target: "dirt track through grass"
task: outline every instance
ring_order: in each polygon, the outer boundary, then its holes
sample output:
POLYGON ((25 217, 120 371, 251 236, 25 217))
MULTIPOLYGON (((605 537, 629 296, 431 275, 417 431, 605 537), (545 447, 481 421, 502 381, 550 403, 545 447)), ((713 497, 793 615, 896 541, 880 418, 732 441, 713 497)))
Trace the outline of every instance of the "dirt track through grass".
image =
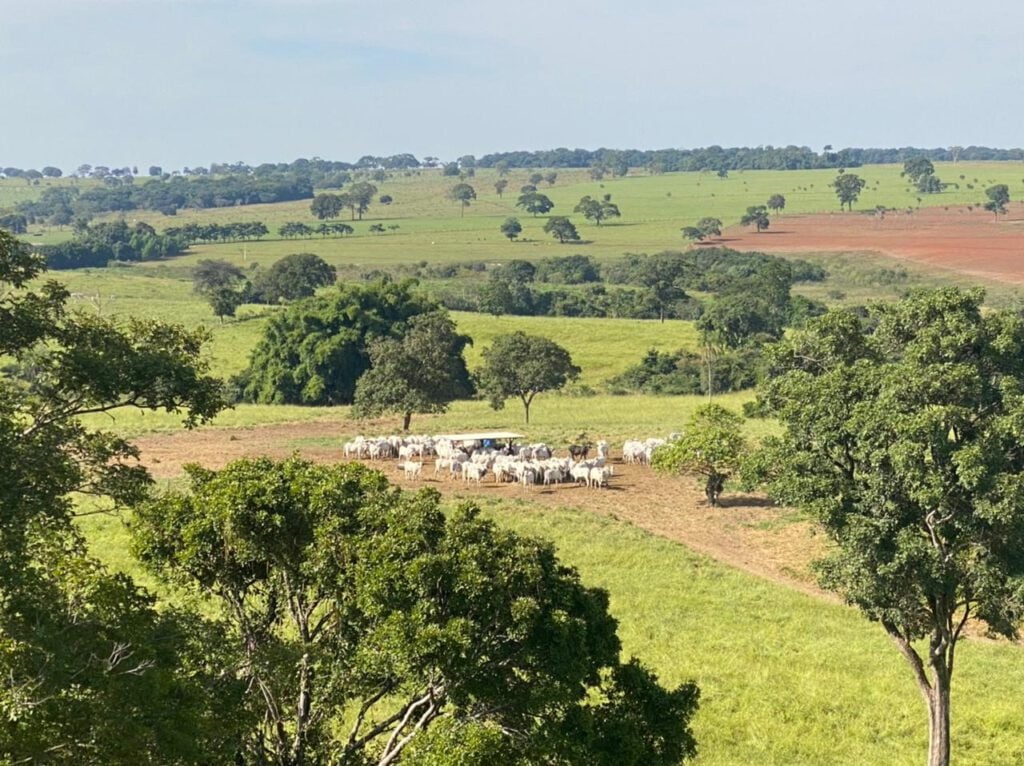
MULTIPOLYGON (((807 565, 822 549, 821 539, 812 537, 808 523, 794 519, 789 511, 772 506, 757 496, 727 494, 721 507, 711 508, 691 478, 663 477, 646 466, 626 465, 614 458, 615 474, 608 489, 589 489, 569 483, 546 487, 523 487, 517 484, 467 483, 443 477, 435 479, 432 461, 427 460, 422 481, 406 481, 391 459, 370 464, 386 473, 391 481, 407 488, 430 487, 451 498, 520 500, 546 507, 577 509, 623 521, 684 545, 730 566, 804 592, 826 597, 813 583, 807 565)), ((296 452, 316 461, 331 462, 342 460, 337 424, 312 422, 237 429, 215 429, 145 436, 136 440, 144 461, 158 480, 180 477, 184 463, 195 462, 216 470, 236 459, 266 455, 280 459, 296 452), (323 446, 334 436, 337 446, 323 446)))

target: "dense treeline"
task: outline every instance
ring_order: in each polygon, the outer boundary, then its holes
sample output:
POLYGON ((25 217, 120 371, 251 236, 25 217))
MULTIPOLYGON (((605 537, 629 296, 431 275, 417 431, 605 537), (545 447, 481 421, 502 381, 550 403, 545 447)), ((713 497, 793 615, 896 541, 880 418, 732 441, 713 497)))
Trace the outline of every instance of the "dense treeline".
POLYGON ((174 236, 187 243, 206 243, 259 240, 270 232, 263 222, 239 222, 223 224, 200 224, 192 223, 179 227, 172 227, 165 229, 165 235, 174 236))
MULTIPOLYGON (((640 319, 697 319, 704 313, 703 303, 686 294, 686 290, 716 294, 746 288, 750 282, 771 273, 788 287, 796 282, 821 281, 826 277, 825 269, 805 261, 785 259, 756 252, 740 252, 725 248, 702 248, 684 252, 668 251, 653 255, 629 254, 620 259, 600 264, 584 254, 549 258, 536 263, 517 259, 500 266, 488 268, 482 264, 432 266, 420 263, 410 274, 418 279, 442 281, 431 291, 448 309, 509 315, 631 318, 640 319)), ((805 313, 810 310, 803 305, 796 311, 805 313)))
MULTIPOLYGON (((524 150, 489 153, 478 159, 468 154, 444 165, 451 168, 500 167, 515 168, 587 168, 592 166, 646 168, 667 172, 712 170, 848 168, 868 164, 896 164, 921 156, 933 161, 1024 161, 1024 149, 977 146, 934 148, 907 147, 891 148, 864 148, 850 147, 834 150, 828 145, 820 154, 805 146, 712 147, 685 149, 572 149, 524 150)), ((387 156, 364 155, 354 162, 300 158, 288 163, 212 163, 208 166, 186 167, 166 174, 161 166, 149 166, 148 176, 167 179, 177 177, 236 176, 262 178, 289 175, 307 179, 318 188, 337 188, 351 180, 352 171, 403 170, 440 167, 442 163, 437 157, 424 157, 422 161, 408 152, 387 156)), ((138 174, 138 168, 112 168, 87 164, 79 166, 70 177, 101 179, 112 185, 130 185, 138 174)), ((61 178, 64 174, 60 168, 48 166, 41 170, 0 167, 0 177, 25 179, 30 184, 45 178, 61 178)))
POLYGON ((900 163, 915 157, 925 157, 933 161, 1024 161, 1024 149, 999 149, 972 146, 928 149, 911 147, 895 148, 846 148, 834 151, 829 146, 820 154, 805 146, 799 147, 791 145, 784 147, 712 147, 689 149, 630 150, 601 149, 593 150, 560 148, 551 150, 493 153, 476 160, 476 165, 482 167, 533 168, 578 168, 603 167, 613 172, 621 168, 646 168, 656 172, 740 170, 796 170, 858 167, 862 165, 900 163))
POLYGON ((20 203, 17 210, 34 222, 45 221, 59 225, 69 223, 75 218, 90 218, 101 213, 148 209, 174 216, 180 208, 208 208, 290 201, 313 198, 313 183, 308 176, 290 173, 263 176, 235 174, 190 178, 171 176, 151 180, 145 183, 121 183, 82 191, 72 186, 46 188, 39 199, 20 203))
POLYGON ((36 250, 44 255, 48 268, 55 270, 62 270, 91 267, 103 267, 112 261, 124 262, 157 259, 177 255, 187 249, 188 242, 179 237, 166 234, 158 234, 147 224, 141 222, 132 227, 123 220, 80 227, 74 239, 54 245, 38 246, 36 250))

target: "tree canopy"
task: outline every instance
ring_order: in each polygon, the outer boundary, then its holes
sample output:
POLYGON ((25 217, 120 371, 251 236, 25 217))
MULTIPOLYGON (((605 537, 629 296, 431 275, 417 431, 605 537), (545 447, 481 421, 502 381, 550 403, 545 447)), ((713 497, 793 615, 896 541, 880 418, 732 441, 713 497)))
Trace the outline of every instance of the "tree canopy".
POLYGON ((986 189, 987 202, 984 204, 984 208, 989 211, 994 213, 997 219, 1000 214, 1005 214, 1010 198, 1008 185, 1004 184, 998 184, 986 189))
POLYGON ((438 306, 416 291, 414 282, 382 282, 365 285, 343 285, 333 292, 299 301, 270 317, 262 337, 253 350, 247 370, 239 377, 238 385, 245 400, 254 402, 317 405, 350 404, 354 396, 356 381, 370 366, 368 347, 372 340, 388 337, 401 338, 409 318, 433 310, 438 306))
POLYGON ((696 474, 704 478, 704 491, 709 503, 715 507, 727 481, 738 469, 742 459, 749 448, 742 431, 742 417, 716 404, 710 403, 697 409, 689 420, 680 438, 655 450, 652 460, 653 467, 659 471, 672 474, 696 474))
POLYGON ((507 217, 500 227, 501 233, 512 242, 522 233, 522 226, 516 217, 507 217))
POLYGON ((528 424, 530 406, 537 393, 561 388, 568 382, 577 378, 581 369, 573 364, 569 352, 550 339, 540 336, 534 336, 518 331, 513 333, 496 337, 492 345, 483 351, 483 365, 478 372, 478 386, 480 391, 489 398, 493 409, 502 409, 508 398, 517 397, 523 402, 525 419, 528 424))
POLYGON ((413 413, 441 413, 446 411, 450 401, 471 395, 472 387, 463 354, 465 346, 472 343, 469 337, 458 333, 454 323, 445 312, 435 311, 411 317, 401 339, 382 338, 371 343, 368 348, 371 367, 357 381, 354 397, 353 416, 362 418, 373 417, 392 412, 403 416, 403 430, 408 431, 413 413))
POLYGON ((620 217, 621 213, 617 205, 611 201, 611 194, 605 194, 600 200, 592 198, 588 195, 580 199, 573 212, 581 213, 586 219, 592 221, 599 226, 603 220, 620 217))
POLYGON ((551 216, 543 227, 543 231, 550 234, 559 240, 560 243, 580 241, 580 237, 574 224, 567 217, 561 216, 551 216))
POLYGON ((338 217, 345 205, 345 200, 341 195, 329 193, 322 193, 316 195, 312 201, 310 207, 311 211, 316 218, 320 220, 330 219, 338 217))
POLYGON ((743 225, 754 225, 758 233, 769 228, 770 224, 770 219, 766 205, 749 206, 739 222, 743 225))
POLYGON ((516 207, 521 207, 526 212, 530 213, 535 216, 539 214, 545 214, 551 211, 555 204, 544 194, 534 191, 530 191, 521 194, 516 203, 516 207))
POLYGON ((257 713, 239 748, 251 762, 298 766, 329 761, 341 766, 397 763, 437 764, 439 748, 446 762, 480 763, 501 753, 501 764, 558 763, 570 766, 673 766, 696 750, 689 726, 699 695, 691 683, 669 691, 637 661, 623 662, 606 592, 583 586, 576 571, 559 563, 550 544, 503 531, 466 505, 446 516, 435 491, 401 494, 378 473, 356 464, 320 466, 295 458, 279 463, 264 459, 239 461, 218 472, 190 467, 191 490, 173 492, 139 507, 133 531, 137 551, 156 573, 221 605, 232 624, 228 636, 247 690, 247 702, 257 713))
POLYGON ((238 687, 228 679, 218 682, 205 663, 217 655, 218 627, 173 609, 156 610, 154 599, 124 575, 111 573, 86 554, 84 541, 74 522, 76 493, 92 497, 103 505, 132 503, 147 495, 151 481, 138 462, 138 450, 119 436, 85 427, 78 416, 129 407, 180 413, 186 426, 208 421, 223 406, 219 381, 209 376, 201 354, 206 333, 139 319, 121 323, 68 310, 66 288, 53 281, 42 282, 43 263, 6 232, 0 231, 0 355, 8 360, 0 372, 0 600, 0 709, 0 751, 9 762, 131 766, 142 753, 149 764, 203 764, 231 759, 238 687))
POLYGON ((949 764, 950 686, 957 646, 970 619, 998 634, 1014 636, 1024 605, 1024 382, 1024 320, 1009 311, 982 313, 983 292, 946 289, 916 293, 898 303, 871 307, 867 323, 850 312, 830 312, 783 340, 771 355, 776 376, 762 390, 762 403, 783 424, 783 435, 769 438, 757 466, 773 497, 810 513, 835 545, 817 567, 822 585, 838 592, 884 629, 907 661, 930 713, 930 766, 949 764))
POLYGON ((451 188, 448 193, 448 197, 452 200, 460 203, 460 216, 463 216, 465 208, 469 206, 472 200, 476 200, 476 193, 474 188, 470 185, 466 183, 459 183, 451 188))
POLYGON ((848 210, 852 211, 852 204, 858 200, 861 191, 866 185, 866 181, 858 175, 851 173, 841 172, 831 184, 835 191, 836 195, 840 202, 841 209, 845 205, 848 210))
POLYGON ((219 259, 204 259, 199 261, 193 269, 193 291, 202 296, 210 305, 214 312, 222 321, 225 316, 234 316, 237 309, 245 300, 248 281, 244 272, 241 268, 227 261, 219 259))
POLYGON ((336 279, 336 269, 314 253, 296 253, 277 260, 265 271, 257 272, 252 281, 252 301, 273 304, 285 301, 293 301, 313 295, 319 287, 333 284, 336 279))

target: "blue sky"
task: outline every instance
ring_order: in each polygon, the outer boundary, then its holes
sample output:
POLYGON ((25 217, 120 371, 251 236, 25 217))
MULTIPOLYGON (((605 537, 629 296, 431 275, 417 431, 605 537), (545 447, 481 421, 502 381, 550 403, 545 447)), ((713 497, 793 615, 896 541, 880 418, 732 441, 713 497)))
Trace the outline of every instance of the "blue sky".
POLYGON ((758 145, 913 146, 982 145, 1006 147, 1024 145, 1021 97, 1024 84, 1024 1, 993 0, 978 6, 950 0, 733 0, 727 3, 690 0, 475 0, 0 0, 0 166, 161 165, 167 168, 239 161, 254 163, 318 156, 335 160, 409 152, 449 159, 468 153, 564 146, 634 148, 758 145))

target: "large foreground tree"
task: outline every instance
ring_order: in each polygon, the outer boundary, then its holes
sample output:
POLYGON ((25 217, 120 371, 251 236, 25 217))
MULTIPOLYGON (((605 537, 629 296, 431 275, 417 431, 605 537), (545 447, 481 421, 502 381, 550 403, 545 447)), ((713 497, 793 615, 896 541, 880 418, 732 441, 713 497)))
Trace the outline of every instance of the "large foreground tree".
POLYGON ((824 587, 837 591, 885 630, 909 665, 929 712, 929 766, 946 766, 950 761, 950 693, 958 644, 971 620, 1002 636, 1014 636, 1024 608, 1024 320, 1012 312, 981 312, 982 292, 951 289, 916 294, 896 304, 875 307, 867 324, 850 312, 830 312, 784 340, 772 353, 776 376, 763 390, 763 401, 784 426, 783 436, 770 439, 760 462, 774 498, 810 512, 835 544, 833 552, 817 566, 824 587))
POLYGON ((246 681, 247 703, 259 716, 240 744, 240 762, 284 766, 490 763, 583 766, 675 766, 695 752, 688 723, 697 705, 697 688, 690 683, 668 691, 636 660, 623 663, 606 592, 583 586, 576 572, 557 561, 552 545, 504 531, 465 506, 446 516, 435 491, 403 495, 378 473, 356 464, 321 466, 294 458, 278 464, 268 459, 239 461, 216 473, 192 466, 190 491, 170 493, 139 508, 133 531, 139 554, 155 572, 224 608, 232 627, 224 639, 236 646, 241 660, 229 671, 246 681))
POLYGON ((110 412, 121 407, 181 412, 187 426, 205 421, 221 408, 220 382, 208 376, 200 355, 204 333, 137 319, 123 324, 70 311, 66 288, 55 282, 40 282, 42 262, 5 232, 0 231, 0 444, 0 711, 0 762, 66 765, 198 764, 231 760, 235 684, 208 672, 207 661, 218 654, 213 625, 173 609, 157 610, 154 599, 122 574, 110 573, 88 556, 74 516, 140 500, 150 488, 148 473, 137 462, 138 451, 123 438, 85 426, 79 416, 110 412))

